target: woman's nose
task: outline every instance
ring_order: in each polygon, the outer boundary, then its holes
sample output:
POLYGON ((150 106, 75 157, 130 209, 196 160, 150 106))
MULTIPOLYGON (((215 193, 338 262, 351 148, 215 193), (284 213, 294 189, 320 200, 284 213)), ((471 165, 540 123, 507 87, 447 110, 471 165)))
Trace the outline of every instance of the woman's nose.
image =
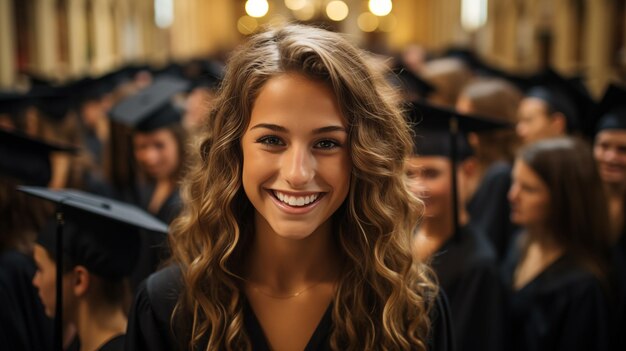
POLYGON ((315 176, 315 166, 316 162, 314 156, 311 152, 308 147, 302 146, 294 145, 286 152, 282 166, 282 172, 285 180, 292 188, 301 188, 308 184, 315 176))

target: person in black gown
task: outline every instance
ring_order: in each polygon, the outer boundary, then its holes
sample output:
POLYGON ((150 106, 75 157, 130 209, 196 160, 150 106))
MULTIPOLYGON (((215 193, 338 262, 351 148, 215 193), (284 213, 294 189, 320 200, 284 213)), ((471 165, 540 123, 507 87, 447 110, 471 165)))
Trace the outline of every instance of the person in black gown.
MULTIPOLYGON (((612 236, 612 240, 615 256, 615 267, 620 277, 621 299, 620 303, 621 319, 621 330, 626 329, 626 183, 626 89, 615 85, 610 85, 604 95, 595 112, 590 135, 594 142, 594 155, 608 202, 612 236)), ((622 345, 626 345, 626 336, 622 334, 622 345)))
POLYGON ((508 127, 468 134, 469 142, 475 154, 475 170, 466 184, 468 189, 467 202, 467 207, 472 225, 485 233, 486 238, 490 241, 496 251, 497 259, 501 261, 509 245, 509 240, 517 229, 510 221, 508 214, 510 210, 506 195, 510 186, 510 174, 514 157, 519 141, 513 128, 517 117, 517 109, 522 96, 520 91, 511 83, 499 78, 478 78, 471 81, 462 90, 456 105, 457 110, 461 113, 481 116, 509 124, 508 127))
POLYGON ((455 232, 452 207, 453 206, 451 186, 452 166, 448 132, 420 129, 418 124, 416 140, 416 150, 419 154, 411 157, 409 161, 409 175, 414 181, 414 192, 425 200, 425 213, 414 239, 413 247, 417 257, 423 260, 430 260, 439 282, 449 299, 450 303, 451 317, 457 349, 462 350, 502 350, 504 338, 505 304, 505 291, 498 275, 497 258, 494 248, 481 230, 474 227, 469 220, 469 216, 464 207, 467 175, 473 169, 468 160, 472 153, 464 137, 459 136, 456 143, 458 150, 457 180, 458 188, 459 230, 455 232))
MULTIPOLYGON (((187 88, 188 82, 173 77, 157 78, 149 86, 115 105, 109 113, 114 123, 112 133, 117 141, 119 137, 127 139, 122 143, 132 150, 121 150, 120 154, 112 152, 119 145, 111 145, 112 158, 117 158, 115 167, 122 168, 126 165, 134 168, 124 170, 127 183, 125 189, 115 189, 120 200, 133 203, 146 210, 162 221, 169 224, 178 216, 181 206, 178 184, 182 175, 186 156, 187 134, 180 122, 183 111, 174 104, 173 97, 187 88), (125 127, 130 134, 118 135, 125 127), (138 173, 137 179, 131 179, 138 173)), ((131 283, 134 290, 150 274, 156 271, 161 264, 169 259, 170 253, 167 249, 167 237, 144 232, 142 239, 144 243, 138 265, 131 278, 131 283)))
POLYGON ((573 138, 557 138, 543 140, 524 148, 514 164, 512 185, 509 194, 512 207, 511 220, 524 228, 514 245, 503 267, 503 276, 510 293, 511 335, 507 350, 615 350, 615 282, 609 267, 609 233, 606 203, 601 184, 589 146, 573 138))
MULTIPOLYGON (((123 350, 124 336, 126 330, 130 287, 127 279, 136 263, 140 246, 140 237, 136 229, 114 221, 110 218, 100 214, 81 212, 68 207, 64 209, 63 240, 63 296, 62 317, 64 326, 71 325, 76 327, 77 341, 80 345, 80 350, 112 351, 123 350)), ((56 250, 57 224, 56 219, 50 221, 39 234, 34 250, 34 256, 37 268, 32 284, 37 288, 48 315, 54 318, 56 306, 56 265, 58 254, 56 250)))
POLYGON ((0 305, 0 347, 7 350, 42 351, 51 350, 52 332, 52 321, 45 315, 43 306, 35 288, 31 282, 36 270, 32 252, 36 235, 51 212, 50 208, 29 198, 15 189, 19 185, 45 185, 50 181, 51 175, 49 155, 55 148, 51 145, 24 135, 18 132, 0 129, 0 305))
POLYGON ((183 187, 184 213, 172 224, 171 241, 174 265, 150 276, 139 290, 130 316, 126 342, 127 350, 225 349, 248 350, 361 350, 365 349, 450 350, 452 343, 447 304, 435 285, 426 266, 412 257, 409 242, 419 214, 418 200, 406 188, 403 164, 411 149, 410 129, 385 87, 384 79, 369 67, 361 52, 338 34, 306 26, 290 25, 253 36, 231 58, 222 84, 183 187))

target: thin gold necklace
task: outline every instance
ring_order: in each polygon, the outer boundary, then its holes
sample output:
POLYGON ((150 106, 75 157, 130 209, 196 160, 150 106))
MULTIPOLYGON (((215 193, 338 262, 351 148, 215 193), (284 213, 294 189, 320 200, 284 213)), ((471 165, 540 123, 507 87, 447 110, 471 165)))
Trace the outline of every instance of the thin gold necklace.
POLYGON ((248 283, 253 291, 257 292, 269 297, 277 299, 289 299, 297 297, 301 295, 305 292, 309 290, 322 283, 322 281, 318 281, 318 282, 307 287, 295 293, 286 295, 279 295, 267 292, 255 285, 258 285, 247 280, 243 280, 247 283, 248 283))

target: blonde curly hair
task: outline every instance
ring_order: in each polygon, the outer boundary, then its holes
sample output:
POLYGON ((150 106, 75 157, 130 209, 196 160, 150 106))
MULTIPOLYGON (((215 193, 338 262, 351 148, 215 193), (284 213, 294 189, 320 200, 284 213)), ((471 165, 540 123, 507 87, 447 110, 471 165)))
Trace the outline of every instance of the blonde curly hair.
POLYGON ((254 234, 252 205, 244 193, 241 177, 243 160, 240 140, 248 125, 254 101, 264 84, 273 77, 289 72, 295 72, 328 85, 336 95, 348 124, 353 171, 348 197, 334 215, 339 250, 346 264, 340 275, 332 310, 333 330, 329 340, 334 350, 426 350, 430 326, 429 312, 438 291, 427 266, 413 259, 410 249, 410 238, 423 209, 423 204, 407 190, 404 164, 412 149, 411 131, 396 100, 381 76, 369 67, 363 53, 338 34, 324 30, 300 25, 288 25, 282 28, 267 30, 252 37, 230 57, 224 81, 202 136, 195 146, 190 169, 183 183, 184 211, 173 224, 170 240, 174 261, 182 267, 184 288, 172 317, 185 316, 191 325, 185 335, 177 335, 184 348, 215 350, 251 350, 251 344, 244 327, 244 295, 239 275, 241 262, 249 247, 250 239, 254 234))

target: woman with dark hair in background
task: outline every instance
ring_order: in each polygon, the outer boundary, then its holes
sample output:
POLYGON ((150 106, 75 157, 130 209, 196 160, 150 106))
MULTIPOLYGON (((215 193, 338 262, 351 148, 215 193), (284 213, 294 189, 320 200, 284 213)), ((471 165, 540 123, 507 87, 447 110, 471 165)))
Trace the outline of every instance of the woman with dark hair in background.
POLYGON ((559 138, 540 141, 524 148, 515 162, 513 170, 513 180, 509 195, 512 221, 522 227, 523 231, 509 255, 503 271, 506 284, 510 290, 511 330, 509 350, 615 350, 615 321, 611 304, 615 299, 613 275, 610 268, 609 230, 606 201, 603 192, 600 178, 595 168, 592 153, 588 146, 582 142, 571 138, 559 138))

